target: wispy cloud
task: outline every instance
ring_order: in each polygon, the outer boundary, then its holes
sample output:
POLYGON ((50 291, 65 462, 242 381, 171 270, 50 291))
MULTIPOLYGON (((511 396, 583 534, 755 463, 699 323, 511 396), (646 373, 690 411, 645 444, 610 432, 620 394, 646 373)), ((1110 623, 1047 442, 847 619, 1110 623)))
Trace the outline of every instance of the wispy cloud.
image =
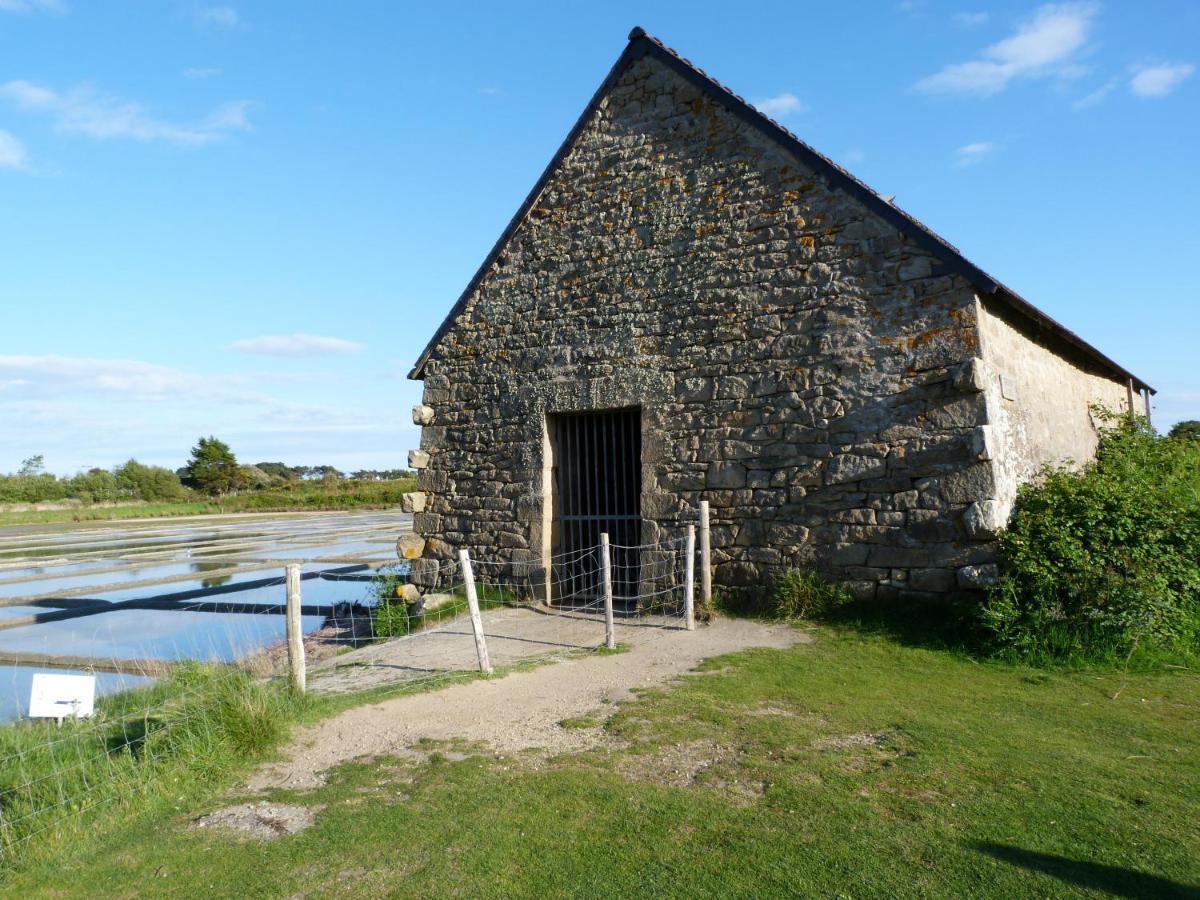
POLYGON ((225 104, 200 121, 189 124, 175 123, 152 117, 141 104, 99 91, 87 84, 61 92, 46 86, 23 80, 15 80, 0 84, 0 96, 26 111, 39 112, 51 116, 56 129, 67 134, 79 134, 98 139, 126 138, 144 141, 160 141, 188 145, 204 145, 223 139, 233 132, 249 128, 246 113, 250 104, 246 101, 237 101, 225 104))
POLYGON ((193 391, 205 385, 204 378, 171 367, 131 360, 73 357, 54 355, 34 356, 4 355, 0 358, 0 383, 5 385, 0 394, 8 396, 18 393, 24 395, 56 394, 60 392, 94 392, 146 396, 178 395, 193 391))
POLYGON ((957 24, 964 27, 978 27, 987 23, 990 17, 990 13, 983 11, 978 12, 960 12, 955 14, 951 19, 957 24))
POLYGON ((7 131, 0 130, 0 168, 17 169, 24 168, 26 160, 26 151, 24 146, 17 138, 7 131))
POLYGON ((958 148, 955 152, 957 166, 963 167, 975 165, 994 153, 999 146, 992 142, 974 142, 958 148))
POLYGON ((1130 81, 1130 89, 1135 95, 1145 98, 1156 98, 1168 95, 1195 72, 1195 65, 1186 63, 1161 63, 1159 64, 1136 67, 1130 81))
POLYGON ((244 353, 282 357, 311 357, 324 355, 357 353, 365 346, 360 343, 335 337, 300 334, 264 336, 233 341, 231 349, 244 353))
POLYGON ((183 71, 184 77, 193 80, 207 79, 221 74, 221 69, 213 67, 189 67, 183 71))
POLYGON ((492 86, 480 87, 478 93, 484 96, 499 96, 504 93, 502 89, 492 86))
POLYGON ((60 0, 0 0, 0 12, 17 13, 49 12, 62 13, 66 11, 66 5, 60 0))
POLYGON ((774 96, 758 100, 753 104, 759 111, 768 116, 779 117, 806 111, 808 107, 794 94, 790 92, 785 92, 774 96))
POLYGON ((1092 1, 1044 5, 1010 36, 984 49, 977 59, 950 65, 918 82, 916 88, 932 93, 956 93, 989 96, 1002 91, 1017 78, 1067 77, 1078 74, 1079 68, 1073 64, 1075 56, 1086 46, 1098 5, 1092 1))
POLYGON ((855 163, 863 161, 866 156, 865 152, 857 148, 851 148, 844 154, 844 158, 847 163, 855 163))
MULTIPOLYGON (((215 433, 236 444, 237 452, 268 460, 291 454, 324 460, 353 446, 353 452, 381 460, 398 458, 397 446, 411 446, 404 426, 382 421, 365 405, 343 397, 324 405, 311 399, 313 376, 296 377, 249 371, 202 373, 138 360, 76 357, 0 355, 0 420, 7 426, 0 430, 0 471, 34 453, 45 453, 52 470, 64 472, 91 465, 109 465, 135 454, 142 460, 178 466, 195 435, 215 433), (287 387, 299 395, 295 400, 264 392, 287 387)), ((381 467, 365 460, 352 466, 381 467)))
POLYGON ((1108 96, 1119 85, 1119 79, 1112 78, 1102 86, 1086 95, 1074 101, 1072 105, 1074 109, 1079 110, 1090 108, 1101 104, 1108 96))
POLYGON ((235 8, 228 6, 212 6, 198 9, 195 14, 196 21, 201 25, 230 29, 238 28, 243 22, 239 14, 235 8))

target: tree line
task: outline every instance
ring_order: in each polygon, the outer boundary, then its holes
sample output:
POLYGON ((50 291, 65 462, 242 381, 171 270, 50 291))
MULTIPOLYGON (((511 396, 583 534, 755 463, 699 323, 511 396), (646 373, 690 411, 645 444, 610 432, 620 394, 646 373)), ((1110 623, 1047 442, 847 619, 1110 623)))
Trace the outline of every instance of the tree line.
POLYGON ((250 465, 241 464, 226 442, 211 436, 198 439, 186 465, 176 470, 140 463, 135 458, 110 469, 96 467, 72 476, 60 477, 46 471, 42 454, 24 459, 17 473, 0 474, 0 502, 31 503, 76 500, 86 503, 132 501, 155 502, 182 502, 198 496, 217 497, 247 491, 297 487, 306 484, 320 483, 328 485, 344 481, 370 482, 393 481, 410 475, 405 469, 376 470, 364 469, 346 473, 330 465, 308 466, 289 466, 281 462, 262 462, 250 465))

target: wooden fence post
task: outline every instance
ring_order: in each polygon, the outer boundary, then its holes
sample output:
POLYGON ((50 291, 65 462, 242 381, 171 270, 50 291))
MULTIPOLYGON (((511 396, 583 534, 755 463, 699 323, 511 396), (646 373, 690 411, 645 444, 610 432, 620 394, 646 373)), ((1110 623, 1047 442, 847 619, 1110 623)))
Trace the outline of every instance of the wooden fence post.
POLYGON ((306 664, 301 621, 301 573, 299 564, 291 564, 286 567, 286 625, 290 683, 292 690, 299 695, 304 695, 306 688, 306 664))
POLYGON ((704 609, 711 612, 712 608, 712 574, 709 502, 703 499, 700 503, 700 533, 701 577, 701 599, 704 609))
POLYGON ((467 600, 477 653, 480 671, 489 675, 493 673, 493 668, 490 663, 472 567, 468 552, 465 548, 459 550, 459 559, 463 575, 467 600))
POLYGON ((696 541, 695 526, 690 524, 687 528, 686 544, 685 577, 685 624, 686 630, 691 631, 695 630, 694 596, 695 592, 694 576, 696 541))
POLYGON ((605 619, 605 646, 609 649, 616 649, 613 603, 611 559, 608 533, 601 533, 600 538, 600 546, 605 619))

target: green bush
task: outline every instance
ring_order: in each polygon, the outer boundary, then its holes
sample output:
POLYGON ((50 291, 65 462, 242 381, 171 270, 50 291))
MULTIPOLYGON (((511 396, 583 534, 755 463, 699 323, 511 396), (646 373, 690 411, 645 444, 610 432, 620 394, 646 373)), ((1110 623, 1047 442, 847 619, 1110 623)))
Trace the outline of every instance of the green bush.
POLYGON ((415 489, 415 481, 407 478, 390 481, 335 481, 328 484, 321 482, 293 481, 260 490, 222 497, 222 506, 228 511, 290 509, 329 509, 387 507, 399 506, 404 494, 415 489))
POLYGON ((414 629, 414 618, 408 614, 407 604, 399 600, 390 600, 381 603, 374 609, 373 628, 373 634, 377 637, 397 637, 407 635, 414 629))
POLYGON ((130 459, 112 472, 121 496, 151 502, 177 502, 187 499, 188 493, 175 473, 163 467, 143 465, 134 459, 130 459))
POLYGON ((59 477, 41 470, 40 466, 24 465, 18 474, 0 475, 0 502, 32 503, 68 500, 77 500, 85 504, 114 501, 181 502, 190 496, 174 472, 158 466, 148 466, 131 459, 122 465, 111 470, 93 468, 70 477, 59 477))
POLYGON ((845 586, 828 580, 815 570, 792 568, 774 578, 769 596, 768 615, 784 620, 822 618, 847 605, 853 601, 853 596, 845 586))
POLYGON ((123 498, 122 489, 114 473, 106 469, 94 468, 71 477, 66 484, 66 495, 79 500, 85 504, 111 501, 123 498))
POLYGON ((1200 421, 1194 420, 1186 420, 1175 423, 1167 435, 1172 439, 1200 441, 1200 421))
MULTIPOLYGON (((407 574, 385 573, 376 579, 371 586, 375 601, 373 624, 373 635, 380 638, 401 636, 446 622, 468 614, 468 605, 464 589, 460 586, 447 591, 453 595, 453 600, 432 610, 427 610, 415 615, 409 615, 406 602, 397 597, 398 588, 407 582, 407 574)), ((505 606, 519 605, 520 597, 514 591, 501 587, 479 584, 477 590, 479 608, 484 611, 505 606)))
POLYGON ((28 474, 0 475, 0 502, 33 503, 64 500, 69 496, 66 482, 46 473, 28 474))
POLYGON ((408 614, 406 602, 397 596, 399 590, 408 581, 407 574, 385 571, 371 583, 374 603, 373 632, 376 637, 394 637, 406 635, 413 629, 413 618, 408 614))
POLYGON ((1200 639, 1200 443, 1160 437, 1143 421, 1133 424, 1108 414, 1096 459, 1079 471, 1046 468, 1036 482, 1020 489, 1012 522, 1001 538, 1000 576, 981 608, 981 623, 997 649, 1026 659, 1127 658, 1138 649, 1194 656, 1200 639))

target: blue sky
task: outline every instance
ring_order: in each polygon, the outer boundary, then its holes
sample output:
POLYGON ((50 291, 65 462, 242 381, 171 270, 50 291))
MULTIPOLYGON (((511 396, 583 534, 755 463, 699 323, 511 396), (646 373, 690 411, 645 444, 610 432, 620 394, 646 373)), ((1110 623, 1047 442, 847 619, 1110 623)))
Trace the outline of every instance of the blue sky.
POLYGON ((1200 417, 1196 267, 1200 257, 1200 5, 1193 2, 1052 4, 987 2, 767 3, 554 4, 242 3, 0 1, 0 472, 39 452, 60 473, 128 458, 179 466, 199 434, 217 434, 244 459, 376 468, 402 466, 418 435, 408 414, 421 389, 404 375, 622 49, 630 26, 640 24, 958 245, 968 257, 1158 388, 1156 422, 1200 417))

